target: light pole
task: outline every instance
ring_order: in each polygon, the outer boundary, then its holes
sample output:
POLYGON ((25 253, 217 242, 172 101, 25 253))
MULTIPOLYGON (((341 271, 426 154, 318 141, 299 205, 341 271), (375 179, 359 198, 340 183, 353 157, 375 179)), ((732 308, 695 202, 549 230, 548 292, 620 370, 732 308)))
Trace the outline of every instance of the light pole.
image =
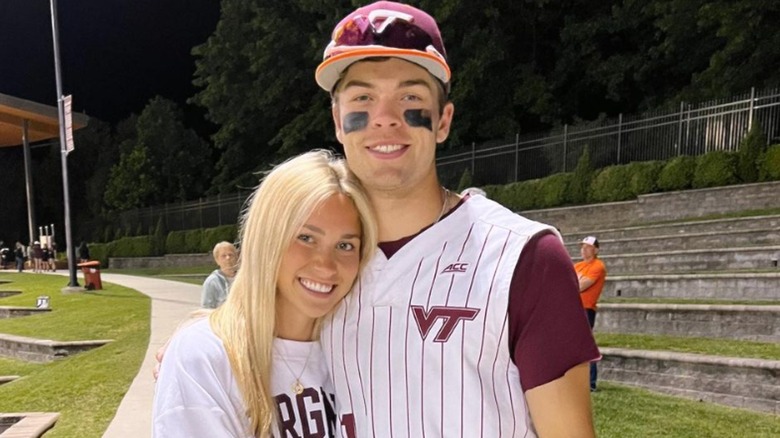
POLYGON ((50 0, 54 54, 56 85, 59 121, 59 130, 61 161, 63 185, 64 207, 64 220, 69 277, 68 287, 73 288, 79 287, 76 274, 75 257, 75 253, 72 240, 71 230, 69 196, 69 188, 67 166, 67 152, 65 125, 64 102, 60 66, 60 59, 58 35, 57 5, 56 0, 50 0))

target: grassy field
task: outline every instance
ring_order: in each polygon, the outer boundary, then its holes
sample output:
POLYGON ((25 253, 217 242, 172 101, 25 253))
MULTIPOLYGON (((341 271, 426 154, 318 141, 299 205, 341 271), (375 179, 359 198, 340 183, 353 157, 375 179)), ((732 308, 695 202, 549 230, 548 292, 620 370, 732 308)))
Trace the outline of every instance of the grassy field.
POLYGON ((687 353, 693 353, 734 357, 780 360, 780 345, 773 343, 769 343, 707 338, 693 338, 653 335, 619 334, 596 333, 596 339, 599 347, 610 347, 649 350, 664 350, 687 353))
POLYGON ((0 359, 0 375, 20 375, 20 379, 0 386, 0 412, 46 411, 62 413, 55 428, 46 434, 46 438, 67 437, 100 437, 107 427, 132 380, 135 376, 145 353, 149 336, 150 301, 148 297, 130 289, 106 283, 103 291, 71 294, 64 294, 59 291, 68 283, 64 277, 35 274, 0 274, 0 279, 7 279, 13 282, 0 285, 0 289, 24 291, 21 295, 0 299, 0 305, 27 306, 34 308, 38 295, 48 295, 53 312, 41 315, 0 320, 0 332, 47 339, 60 340, 113 339, 112 343, 93 350, 47 364, 33 364, 7 359, 0 359))
POLYGON ((758 413, 657 394, 641 389, 601 382, 598 391, 592 395, 597 433, 600 438, 666 437, 683 438, 733 438, 738 437, 767 438, 780 436, 780 416, 758 413))

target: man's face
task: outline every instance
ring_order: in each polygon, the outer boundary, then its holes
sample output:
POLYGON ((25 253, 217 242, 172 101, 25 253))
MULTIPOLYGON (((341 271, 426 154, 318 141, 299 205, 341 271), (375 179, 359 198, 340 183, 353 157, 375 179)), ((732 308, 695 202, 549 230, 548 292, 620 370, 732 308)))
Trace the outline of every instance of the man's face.
POLYGON ((415 64, 396 58, 380 61, 364 61, 353 64, 339 84, 333 109, 333 115, 337 137, 344 147, 346 158, 351 169, 369 190, 410 190, 424 183, 437 184, 435 161, 436 144, 444 141, 448 136, 454 109, 452 103, 447 103, 439 115, 437 87, 435 80, 425 69, 415 64))
POLYGON ((598 253, 598 248, 592 245, 586 244, 582 243, 584 244, 581 244, 581 255, 584 260, 588 261, 593 259, 598 253))

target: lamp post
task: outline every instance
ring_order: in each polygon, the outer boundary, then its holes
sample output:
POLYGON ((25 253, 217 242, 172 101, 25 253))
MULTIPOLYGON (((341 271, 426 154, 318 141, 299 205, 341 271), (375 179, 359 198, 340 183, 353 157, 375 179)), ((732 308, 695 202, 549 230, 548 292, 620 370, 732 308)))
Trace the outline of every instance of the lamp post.
POLYGON ((62 91, 62 84, 60 66, 60 59, 58 35, 57 12, 57 4, 56 0, 50 0, 54 54, 56 85, 58 107, 61 162, 63 185, 64 207, 64 220, 69 278, 68 288, 78 288, 79 286, 77 279, 71 230, 68 175, 67 168, 67 152, 65 122, 64 97, 62 91))

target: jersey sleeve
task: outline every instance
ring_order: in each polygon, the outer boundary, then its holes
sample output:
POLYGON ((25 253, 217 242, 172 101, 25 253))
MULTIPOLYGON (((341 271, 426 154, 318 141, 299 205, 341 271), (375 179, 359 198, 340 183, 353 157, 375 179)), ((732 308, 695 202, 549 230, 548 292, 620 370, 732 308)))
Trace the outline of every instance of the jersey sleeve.
POLYGON ((571 259, 557 236, 550 233, 543 233, 532 238, 525 246, 518 261, 510 287, 508 311, 510 352, 520 372, 521 387, 526 391, 562 377, 568 370, 581 363, 597 360, 600 356, 579 297, 578 284, 571 259))
POLYGON ((202 324, 195 324, 181 330, 173 339, 165 353, 155 391, 153 410, 153 438, 162 438, 251 437, 240 396, 234 387, 228 359, 220 340, 209 330, 202 330, 202 324))

